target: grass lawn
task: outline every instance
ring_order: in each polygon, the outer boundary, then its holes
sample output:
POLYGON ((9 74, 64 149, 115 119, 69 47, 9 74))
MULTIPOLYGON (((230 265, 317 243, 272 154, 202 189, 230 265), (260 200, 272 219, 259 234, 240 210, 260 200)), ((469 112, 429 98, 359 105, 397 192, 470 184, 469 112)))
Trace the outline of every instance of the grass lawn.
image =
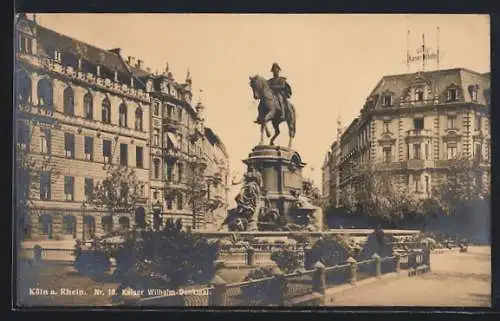
POLYGON ((119 285, 110 278, 102 280, 94 280, 86 276, 78 274, 75 269, 71 266, 46 263, 39 266, 30 266, 26 261, 22 261, 19 271, 18 278, 19 281, 17 289, 18 306, 24 307, 35 306, 89 306, 93 307, 106 306, 111 303, 111 295, 109 295, 108 290, 115 289, 119 285), (58 294, 46 295, 36 295, 29 290, 37 289, 50 291, 52 290, 58 294), (63 289, 77 290, 84 293, 64 295, 63 289), (102 295, 96 295, 94 290, 102 290, 102 295))

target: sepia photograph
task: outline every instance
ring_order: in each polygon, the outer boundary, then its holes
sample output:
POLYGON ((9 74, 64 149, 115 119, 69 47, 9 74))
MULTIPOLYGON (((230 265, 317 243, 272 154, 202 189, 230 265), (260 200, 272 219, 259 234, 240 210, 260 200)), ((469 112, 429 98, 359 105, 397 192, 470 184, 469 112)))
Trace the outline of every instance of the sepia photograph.
POLYGON ((183 308, 362 307, 492 307, 491 234, 490 16, 477 14, 326 14, 16 13, 14 22, 13 177, 13 308, 183 308))

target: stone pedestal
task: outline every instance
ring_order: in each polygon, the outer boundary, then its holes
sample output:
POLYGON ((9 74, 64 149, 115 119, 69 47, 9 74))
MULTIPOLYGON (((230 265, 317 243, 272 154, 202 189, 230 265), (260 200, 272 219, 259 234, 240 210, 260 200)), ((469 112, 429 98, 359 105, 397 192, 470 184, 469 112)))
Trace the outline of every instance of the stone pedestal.
POLYGON ((301 191, 303 182, 302 169, 305 165, 302 161, 300 155, 295 151, 287 147, 277 146, 260 145, 255 147, 244 162, 248 166, 249 172, 253 168, 261 173, 263 181, 263 187, 264 195, 270 207, 275 208, 279 210, 280 216, 284 216, 288 220, 293 204, 296 199, 292 194, 292 191, 301 191))

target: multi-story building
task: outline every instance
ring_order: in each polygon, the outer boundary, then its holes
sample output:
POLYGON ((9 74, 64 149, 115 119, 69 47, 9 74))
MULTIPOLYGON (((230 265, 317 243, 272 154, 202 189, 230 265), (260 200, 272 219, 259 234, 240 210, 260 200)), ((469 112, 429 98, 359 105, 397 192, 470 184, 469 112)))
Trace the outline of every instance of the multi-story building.
POLYGON ((374 169, 390 171, 393 183, 407 186, 409 192, 417 198, 426 198, 444 177, 445 170, 450 167, 451 161, 457 158, 475 158, 484 175, 478 178, 483 184, 484 188, 488 188, 490 169, 490 148, 491 144, 489 112, 490 104, 490 73, 484 74, 461 68, 454 69, 387 76, 382 78, 368 97, 359 117, 355 119, 343 133, 340 140, 340 160, 335 169, 340 177, 339 189, 344 195, 351 194, 355 175, 351 170, 357 164, 370 163, 374 169))
POLYGON ((337 207, 339 202, 339 184, 338 165, 340 153, 339 145, 338 141, 334 141, 327 152, 324 163, 322 167, 322 197, 324 201, 323 203, 332 206, 337 207))
MULTIPOLYGON (((119 227, 144 226, 156 216, 161 221, 166 214, 186 218, 193 214, 185 208, 186 199, 178 194, 174 208, 171 191, 182 186, 183 165, 187 162, 199 164, 207 163, 202 154, 204 144, 213 145, 206 132, 197 110, 191 106, 191 80, 189 76, 184 84, 177 83, 168 71, 161 75, 153 75, 143 67, 142 61, 123 60, 119 49, 104 50, 58 33, 20 15, 16 23, 16 102, 16 142, 30 158, 42 160, 38 164, 45 164, 48 158, 57 176, 43 172, 30 185, 28 212, 19 214, 22 227, 26 225, 31 237, 56 236, 77 238, 102 234, 119 227), (137 178, 140 197, 135 212, 114 213, 112 217, 106 213, 86 206, 86 202, 94 187, 106 178, 105 166, 109 163, 133 168, 137 178), (173 181, 174 172, 179 175, 178 181, 173 181)), ((222 156, 227 165, 227 153, 222 156)), ((215 145, 223 146, 218 138, 215 145)), ((184 223, 193 222, 191 218, 184 223)), ((227 203, 227 198, 221 201, 227 203)))

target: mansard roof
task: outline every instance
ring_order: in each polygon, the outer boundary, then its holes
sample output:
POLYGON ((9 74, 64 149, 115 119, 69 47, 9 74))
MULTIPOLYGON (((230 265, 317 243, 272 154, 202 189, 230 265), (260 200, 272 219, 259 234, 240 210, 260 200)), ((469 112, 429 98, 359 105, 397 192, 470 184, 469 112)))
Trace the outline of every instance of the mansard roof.
POLYGON ((228 157, 227 151, 225 146, 222 141, 215 133, 211 128, 207 127, 205 127, 205 136, 212 145, 218 145, 219 147, 226 157, 228 157))
MULTIPOLYGON (((486 104, 484 93, 490 88, 490 73, 480 73, 464 68, 455 68, 443 70, 384 76, 378 83, 367 98, 376 97, 388 93, 393 94, 393 102, 396 106, 402 103, 408 90, 413 86, 417 86, 427 84, 433 97, 437 96, 441 97, 450 86, 457 86, 462 92, 463 102, 471 102, 472 100, 469 94, 469 87, 478 85, 479 89, 477 102, 481 104, 486 104)), ((380 99, 377 104, 380 104, 380 99)))

